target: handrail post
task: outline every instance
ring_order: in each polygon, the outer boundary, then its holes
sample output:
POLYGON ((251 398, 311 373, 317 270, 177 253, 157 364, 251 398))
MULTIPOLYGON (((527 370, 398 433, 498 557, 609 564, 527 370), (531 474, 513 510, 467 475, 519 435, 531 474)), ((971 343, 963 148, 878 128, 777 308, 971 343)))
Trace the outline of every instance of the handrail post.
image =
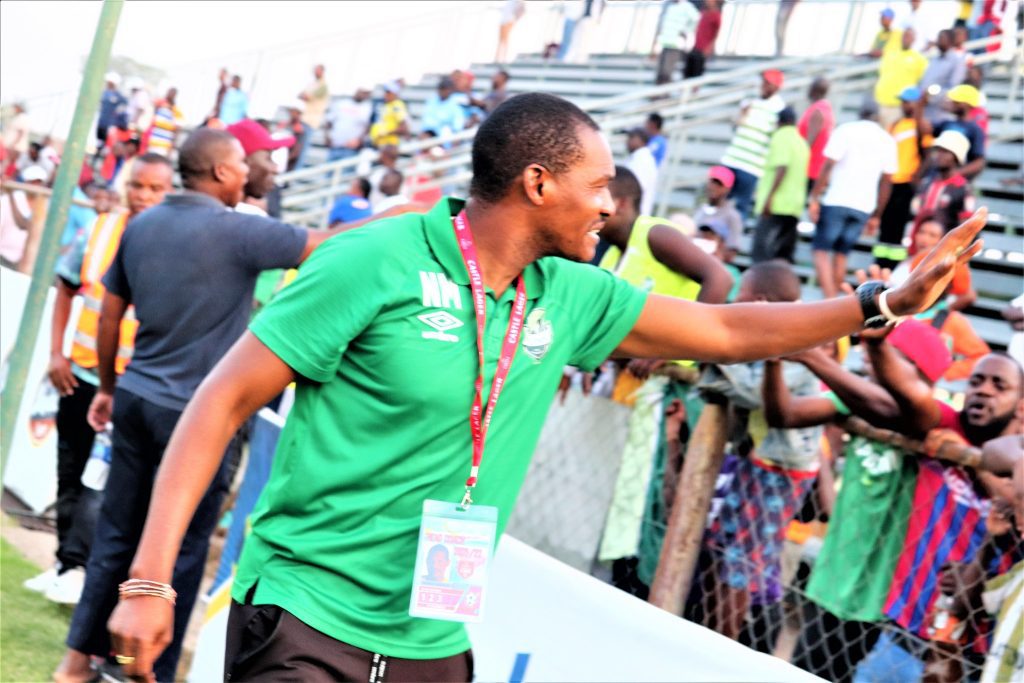
POLYGON ((66 223, 73 190, 78 179, 93 118, 98 108, 104 76, 120 14, 124 4, 123 0, 105 0, 101 10, 90 53, 85 66, 75 111, 54 186, 46 222, 40 239, 38 252, 14 347, 10 355, 7 375, 0 402, 0 477, 5 467, 9 456, 19 409, 24 394, 30 365, 58 255, 60 235, 66 223))

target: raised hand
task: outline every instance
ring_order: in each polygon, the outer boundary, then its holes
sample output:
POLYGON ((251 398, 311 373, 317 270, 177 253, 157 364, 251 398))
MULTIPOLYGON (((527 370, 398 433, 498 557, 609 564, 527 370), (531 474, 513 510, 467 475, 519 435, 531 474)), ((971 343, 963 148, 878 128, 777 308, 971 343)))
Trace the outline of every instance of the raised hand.
POLYGON ((889 291, 887 299, 888 305, 895 315, 903 316, 912 315, 927 309, 945 292, 957 266, 967 262, 982 249, 982 241, 974 241, 985 225, 987 217, 987 208, 981 207, 965 222, 945 235, 912 272, 905 283, 889 291))

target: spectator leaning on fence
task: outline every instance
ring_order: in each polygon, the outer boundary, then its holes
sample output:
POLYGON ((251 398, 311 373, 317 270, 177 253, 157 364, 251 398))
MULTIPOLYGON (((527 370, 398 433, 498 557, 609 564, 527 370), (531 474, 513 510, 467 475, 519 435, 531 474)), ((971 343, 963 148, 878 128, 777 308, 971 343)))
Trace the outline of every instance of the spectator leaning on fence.
MULTIPOLYGON (((47 599, 66 604, 77 604, 82 590, 102 494, 82 485, 82 475, 92 449, 96 433, 87 420, 87 411, 99 385, 97 343, 100 310, 105 289, 101 280, 112 260, 128 222, 143 211, 160 203, 172 187, 173 169, 165 157, 147 152, 133 165, 127 185, 127 212, 107 212, 100 214, 88 228, 79 232, 56 266, 56 293, 51 324, 51 350, 48 376, 61 396, 57 414, 57 520, 58 542, 55 566, 25 583, 25 587, 45 593, 47 599), (74 296, 81 294, 83 304, 75 330, 70 357, 64 355, 64 341, 74 296)), ((137 324, 133 310, 129 307, 121 323, 115 368, 121 375, 131 358, 137 324)))
MULTIPOLYGON (((228 676, 251 679, 286 666, 363 678, 376 652, 397 679, 470 680, 469 637, 458 622, 408 616, 425 498, 454 509, 461 501, 484 514, 493 506, 495 539, 505 527, 565 364, 592 369, 609 357, 678 358, 739 362, 790 353, 852 332, 876 316, 878 284, 865 284, 856 297, 808 303, 713 306, 646 294, 585 262, 593 257, 600 228, 615 209, 607 188, 615 174, 610 148, 590 116, 554 95, 530 94, 511 98, 480 126, 473 145, 473 178, 467 203, 445 198, 426 215, 411 215, 341 235, 317 252, 291 285, 265 308, 196 394, 180 420, 160 469, 145 532, 129 576, 158 584, 131 583, 109 626, 127 675, 148 674, 172 628, 172 610, 167 599, 139 594, 145 584, 167 597, 178 545, 200 499, 219 469, 224 449, 241 422, 299 376, 303 378, 238 568, 225 658, 228 676), (478 470, 470 469, 474 441, 483 446, 483 435, 466 424, 474 404, 474 384, 503 357, 510 364, 499 393, 490 393, 486 445, 478 470), (477 328, 496 329, 507 343, 476 346, 477 328), (252 618, 278 625, 253 638, 242 634, 252 618), (388 519, 387 529, 369 521, 388 519), (315 530, 329 529, 329 541, 315 530)), ((984 223, 984 211, 946 238, 906 285, 878 295, 894 316, 922 310, 944 288, 956 262, 970 258, 980 246, 970 246, 984 223)))
POLYGON ((763 174, 771 134, 777 126, 778 113, 786 106, 778 91, 784 83, 782 71, 771 69, 761 73, 760 97, 742 103, 733 139, 720 162, 734 173, 735 181, 729 197, 734 200, 741 217, 746 220, 750 214, 757 182, 763 174))

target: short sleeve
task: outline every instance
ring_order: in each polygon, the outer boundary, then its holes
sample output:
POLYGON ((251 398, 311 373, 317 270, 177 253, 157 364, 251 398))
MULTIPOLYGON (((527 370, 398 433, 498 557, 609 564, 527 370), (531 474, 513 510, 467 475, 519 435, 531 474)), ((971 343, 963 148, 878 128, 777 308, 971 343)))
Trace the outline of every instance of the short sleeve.
POLYGON ((836 161, 840 160, 845 154, 846 150, 846 136, 845 131, 837 128, 829 138, 823 151, 823 155, 827 158, 836 161))
POLYGON ((607 271, 587 265, 565 263, 565 267, 572 280, 568 289, 572 294, 569 299, 575 334, 574 349, 568 363, 585 370, 593 370, 608 358, 633 328, 645 304, 648 295, 607 271))
POLYGON ((822 393, 821 397, 830 401, 833 405, 838 413, 845 416, 851 415, 851 411, 849 409, 833 390, 822 393))
POLYGON ((236 237, 241 248, 240 252, 243 263, 249 270, 260 271, 277 268, 289 268, 297 266, 308 239, 307 231, 272 219, 251 215, 239 215, 239 233, 236 237))
POLYGON ((967 157, 971 161, 985 156, 985 137, 980 127, 972 122, 969 128, 970 132, 969 140, 970 144, 967 157))
POLYGON ((76 288, 81 286, 81 270, 88 241, 95 222, 77 230, 67 250, 58 260, 55 270, 55 274, 76 288))
POLYGON ((766 163, 766 168, 776 168, 787 165, 791 157, 791 147, 785 143, 781 136, 775 133, 770 140, 766 163))
POLYGON ((351 341, 367 328, 384 304, 387 288, 378 284, 382 278, 380 264, 391 258, 373 230, 358 230, 337 235, 318 247, 300 269, 296 280, 281 291, 256 317, 250 326, 250 331, 276 355, 297 373, 316 382, 325 382, 336 374, 342 356, 351 341))
POLYGON ((894 138, 889 135, 884 135, 884 147, 882 159, 882 170, 883 174, 892 175, 898 172, 898 160, 897 147, 894 138))
POLYGON ((131 290, 124 267, 123 256, 126 246, 130 239, 131 230, 129 226, 124 232, 116 253, 110 264, 102 282, 107 291, 122 298, 129 303, 132 299, 131 290))

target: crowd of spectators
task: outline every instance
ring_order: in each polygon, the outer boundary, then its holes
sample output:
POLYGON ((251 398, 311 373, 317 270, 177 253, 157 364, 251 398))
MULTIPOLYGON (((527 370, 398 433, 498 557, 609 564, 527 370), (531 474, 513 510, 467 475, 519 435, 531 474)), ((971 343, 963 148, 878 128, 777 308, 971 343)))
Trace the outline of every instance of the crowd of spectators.
MULTIPOLYGON (((1020 670, 1021 653, 1002 625, 1020 618, 1024 520, 1024 358, 991 351, 962 313, 977 299, 969 268, 962 267, 939 303, 913 320, 859 336, 852 356, 850 339, 785 358, 742 365, 705 367, 696 385, 687 359, 609 362, 602 369, 611 398, 631 406, 630 432, 598 557, 612 565, 613 584, 647 598, 692 434, 708 394, 724 395, 732 406, 726 450, 686 616, 765 652, 778 652, 784 608, 798 621, 791 661, 832 681, 888 680, 894 676, 943 681, 1020 670), (934 398, 937 383, 967 380, 960 411, 934 398), (952 445, 976 448, 969 465, 937 458, 952 445), (840 428, 852 415, 884 431, 869 435, 840 428), (919 450, 902 447, 897 435, 924 441, 919 450)), ((857 120, 838 125, 825 77, 811 82, 804 112, 784 101, 782 70, 764 70, 758 93, 741 106, 733 137, 690 216, 656 217, 658 178, 671 153, 658 112, 625 133, 628 156, 609 187, 617 210, 601 231, 602 249, 594 263, 649 291, 708 303, 800 301, 804 294, 794 269, 800 222, 806 215, 814 225, 813 262, 821 293, 830 298, 849 288, 847 257, 863 235, 874 236, 875 276, 900 284, 940 239, 975 211, 972 181, 984 170, 988 122, 981 71, 962 44, 998 29, 997 3, 986 2, 978 22, 926 32, 915 1, 906 17, 884 9, 868 58, 879 60, 879 80, 860 105, 857 120), (752 226, 749 269, 739 274, 745 226, 752 226)), ((198 128, 225 130, 239 142, 249 171, 235 212, 277 216, 276 174, 317 164, 308 152, 322 139, 328 163, 364 156, 373 161, 333 204, 327 223, 337 232, 381 213, 437 201, 442 190, 415 191, 425 178, 406 178, 399 166, 401 143, 443 138, 417 154, 427 161, 446 156, 445 137, 479 125, 509 97, 509 71, 497 70, 487 91, 475 90, 473 73, 458 69, 440 78, 417 121, 410 116, 401 80, 332 97, 323 65, 316 65, 309 85, 283 105, 280 120, 253 119, 241 77, 222 69, 214 101, 198 128)), ((128 219, 160 202, 170 187, 170 169, 186 136, 174 86, 155 99, 142 81, 108 73, 99 105, 94 154, 83 168, 62 242, 57 284, 65 304, 86 288, 97 299, 97 251, 109 262, 128 219)), ((656 31, 656 84, 669 83, 680 62, 684 79, 701 76, 721 22, 721 3, 668 0, 656 31)), ((67 359, 55 346, 50 373, 62 395, 62 447, 80 468, 93 442, 81 436, 97 380, 95 350, 67 359)), ((61 483, 64 528, 57 566, 31 584, 57 602, 75 603, 82 590, 89 546, 77 544, 70 517, 96 517, 97 503, 71 476, 61 483)), ((51 185, 61 157, 49 139, 32 142, 26 108, 17 104, 3 135, 3 176, 30 184, 51 185)), ((0 263, 21 265, 32 210, 24 192, 5 192, 0 199, 0 263)), ((600 0, 588 0, 567 10, 561 56, 569 60, 587 24, 600 16, 600 0)), ((256 303, 263 303, 295 276, 276 271, 256 284, 256 303)), ((524 3, 509 2, 502 13, 500 62, 524 3)), ((1018 331, 1024 316, 1010 308, 1006 316, 1018 331)))

